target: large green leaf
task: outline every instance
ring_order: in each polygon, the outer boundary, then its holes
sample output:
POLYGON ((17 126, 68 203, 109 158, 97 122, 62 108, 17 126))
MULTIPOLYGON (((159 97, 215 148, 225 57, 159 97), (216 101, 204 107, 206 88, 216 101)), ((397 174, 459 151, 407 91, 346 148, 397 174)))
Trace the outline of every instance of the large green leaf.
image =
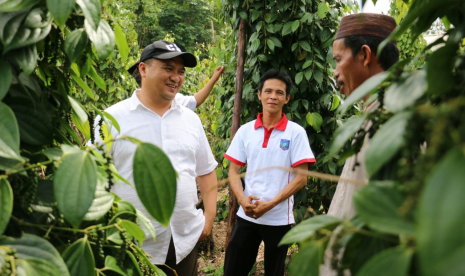
POLYGON ((94 269, 95 265, 94 259, 91 247, 87 240, 87 237, 80 239, 76 241, 63 252, 63 258, 65 262, 68 267, 70 275, 73 276, 94 275, 95 273, 94 269))
POLYGON ((113 194, 108 192, 103 188, 98 188, 96 191, 94 198, 91 205, 83 219, 87 221, 91 221, 99 219, 105 215, 111 208, 113 204, 114 199, 114 195, 113 194))
POLYGON ((39 0, 4 0, 0 1, 0 12, 3 13, 8 12, 12 12, 29 9, 41 1, 39 0))
POLYGON ((124 65, 125 64, 129 54, 129 48, 127 42, 126 37, 121 27, 115 21, 114 26, 115 41, 119 52, 121 56, 121 61, 124 65))
POLYGON ((318 133, 320 130, 320 128, 322 124, 323 120, 322 116, 318 113, 311 113, 309 112, 306 116, 306 120, 309 125, 312 126, 318 133))
POLYGON ((88 86, 86 82, 81 79, 73 70, 70 70, 69 72, 74 81, 80 86, 91 99, 95 100, 96 95, 95 94, 92 89, 88 86))
POLYGON ((46 2, 48 10, 49 10, 53 17, 54 17, 55 21, 60 28, 64 28, 63 27, 66 21, 71 14, 75 5, 75 0, 47 0, 46 2))
POLYGON ((428 89, 428 93, 441 95, 446 93, 454 87, 455 82, 455 78, 453 73, 455 60, 456 60, 456 53, 458 49, 458 44, 447 43, 445 46, 433 52, 429 58, 427 65, 427 73, 428 89))
POLYGON ((25 98, 10 98, 7 102, 15 114, 18 121, 21 141, 33 145, 42 145, 51 143, 53 138, 53 126, 47 112, 40 102, 35 101, 25 98))
POLYGON ((7 16, 5 20, 8 19, 7 23, 3 28, 0 34, 0 38, 4 45, 3 53, 6 53, 11 50, 34 44, 45 38, 49 33, 51 29, 51 17, 49 13, 45 14, 41 8, 34 8, 28 14, 24 20, 24 13, 14 13, 14 17, 7 16))
POLYGON ((322 258, 324 251, 324 247, 322 243, 317 241, 311 241, 301 244, 299 247, 299 252, 294 256, 289 268, 289 275, 296 276, 319 276, 320 259, 322 258))
POLYGON ((74 62, 81 54, 85 48, 87 44, 88 40, 88 36, 83 28, 81 28, 73 31, 68 35, 65 41, 64 46, 64 51, 67 56, 71 62, 74 62))
POLYGON ((91 66, 89 71, 88 74, 89 76, 99 88, 106 92, 106 84, 104 80, 100 77, 93 66, 91 66))
POLYGON ((463 210, 465 210, 465 189, 464 185, 465 173, 465 156, 460 148, 452 148, 436 166, 432 172, 426 178, 425 188, 421 196, 419 205, 418 216, 417 243, 418 243, 420 267, 423 275, 463 275, 465 269, 463 262, 465 255, 465 251, 464 247, 465 241, 465 224, 463 220, 463 210), (444 274, 442 270, 452 271, 456 271, 451 274, 444 274), (454 265, 454 267, 448 267, 448 265, 454 265))
POLYGON ((389 77, 389 72, 383 72, 373 76, 367 80, 354 90, 339 108, 339 111, 343 114, 351 107, 357 102, 363 99, 367 95, 373 91, 383 82, 389 77))
POLYGON ((403 112, 395 115, 386 122, 376 133, 371 141, 365 157, 365 163, 368 175, 371 176, 374 174, 394 156, 400 149, 404 145, 405 141, 404 133, 407 131, 408 122, 411 116, 411 112, 403 112))
POLYGON ((360 270, 357 276, 389 276, 393 275, 398 276, 405 276, 409 275, 409 270, 412 257, 412 250, 404 247, 405 246, 399 246, 384 250, 371 258, 360 270))
POLYGON ((292 32, 292 28, 293 22, 288 22, 284 24, 282 30, 282 34, 281 32, 282 37, 283 37, 292 32))
POLYGON ((413 105, 424 93, 427 87, 426 77, 426 73, 423 69, 412 73, 407 76, 403 78, 399 81, 392 84, 388 89, 385 94, 384 105, 390 110, 394 112, 398 112, 403 110, 413 105))
POLYGON ((91 40, 95 47, 99 60, 103 60, 109 56, 114 50, 115 42, 115 37, 113 31, 109 25, 106 21, 102 19, 99 25, 97 30, 93 29, 87 20, 85 20, 85 28, 90 40, 91 40))
POLYGON ((83 12, 86 20, 91 28, 94 30, 97 30, 101 21, 101 4, 99 0, 76 0, 76 3, 79 5, 83 12))
POLYGON ((4 98, 8 91, 10 87, 12 80, 12 72, 10 66, 7 62, 2 59, 0 59, 0 101, 4 98))
POLYGON ((36 44, 24 47, 14 50, 9 53, 9 55, 23 70, 25 74, 30 75, 34 70, 37 64, 38 55, 37 53, 37 49, 36 44))
POLYGON ((280 245, 285 244, 291 244, 297 242, 301 242, 310 239, 318 230, 323 229, 332 230, 336 228, 343 221, 338 218, 333 216, 323 215, 318 215, 304 221, 300 223, 291 229, 283 238, 280 243, 280 245))
POLYGON ((82 105, 76 100, 73 97, 69 96, 68 95, 68 99, 72 108, 83 124, 84 123, 88 120, 88 117, 82 105))
POLYGON ((136 239, 139 245, 142 245, 144 240, 145 240, 146 236, 143 230, 136 224, 135 223, 128 220, 122 220, 119 224, 122 228, 126 230, 126 231, 132 238, 136 239))
POLYGON ((1 213, 0 220, 0 235, 3 234, 3 233, 7 226, 9 222, 12 213, 13 207, 13 192, 11 188, 10 184, 6 178, 0 178, 0 215, 1 213))
POLYGON ((325 1, 322 1, 318 6, 318 12, 317 10, 318 15, 320 18, 324 18, 328 12, 329 10, 329 9, 325 1))
POLYGON ((41 275, 60 276, 60 271, 56 268, 49 262, 42 259, 36 258, 29 258, 27 259, 20 259, 16 261, 16 267, 17 273, 16 275, 20 276, 25 275, 23 276, 36 275, 41 275))
POLYGON ((62 161, 54 177, 54 189, 55 197, 57 201, 59 210, 64 214, 66 220, 67 220, 76 228, 78 228, 92 204, 97 184, 97 177, 96 164, 87 151, 80 151, 76 153, 64 154, 62 161))
POLYGON ((17 239, 9 237, 5 237, 0 240, 0 245, 6 246, 16 249, 19 259, 37 258, 42 259, 50 263, 59 270, 61 276, 68 276, 69 274, 67 267, 61 256, 52 244, 46 240, 36 235, 29 234, 25 233, 21 238, 17 239))
POLYGON ((348 120, 340 127, 334 132, 333 139, 329 153, 330 156, 333 156, 339 152, 350 138, 354 137, 356 132, 361 129, 362 126, 366 119, 366 116, 354 116, 348 120))
POLYGON ((159 148, 152 144, 144 143, 140 143, 137 147, 133 162, 134 178, 135 186, 139 197, 144 206, 153 218, 165 226, 167 226, 174 208, 177 184, 176 179, 176 173, 165 153, 159 148))
POLYGON ((118 273, 119 275, 126 276, 127 274, 118 266, 117 261, 113 256, 107 255, 105 259, 105 267, 104 269, 112 271, 118 273))
POLYGON ((156 232, 154 227, 152 223, 149 218, 148 218, 141 212, 142 211, 136 210, 137 217, 137 221, 139 225, 143 227, 150 235, 155 242, 156 239, 156 232))
POLYGON ((403 196, 395 186, 390 187, 378 185, 375 183, 371 183, 355 193, 353 197, 353 202, 360 219, 373 229, 382 232, 392 234, 399 234, 413 236, 415 231, 414 224, 413 222, 408 220, 405 215, 402 215, 400 209, 405 200, 403 196))
POLYGON ((0 157, 21 161, 22 159, 19 154, 19 128, 17 123, 16 118, 12 110, 7 105, 2 102, 0 102, 0 157))

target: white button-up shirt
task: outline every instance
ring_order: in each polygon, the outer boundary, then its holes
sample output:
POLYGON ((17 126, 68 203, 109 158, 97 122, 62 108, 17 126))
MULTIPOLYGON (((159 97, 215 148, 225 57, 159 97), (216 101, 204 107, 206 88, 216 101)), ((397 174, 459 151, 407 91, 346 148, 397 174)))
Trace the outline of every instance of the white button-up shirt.
MULTIPOLYGON (((144 142, 154 143, 166 153, 178 175, 176 200, 174 209, 168 228, 164 227, 155 220, 151 219, 156 231, 156 241, 146 232, 147 237, 142 247, 147 253, 155 257, 154 264, 161 264, 165 262, 171 237, 172 235, 176 253, 177 264, 190 253, 196 244, 204 228, 205 220, 202 210, 195 208, 198 201, 197 192, 196 177, 208 174, 214 170, 217 165, 208 142, 199 117, 195 113, 174 100, 169 110, 161 117, 143 105, 136 96, 140 90, 136 90, 132 97, 109 107, 106 111, 116 119, 120 126, 121 134, 112 127, 112 134, 115 139, 122 135, 136 138, 144 142)), ((136 144, 125 140, 116 140, 110 151, 119 174, 133 184, 133 159, 136 149, 136 144)), ((135 189, 128 185, 121 183, 113 186, 112 191, 123 199, 130 202, 147 216, 151 218, 138 197, 135 189)))

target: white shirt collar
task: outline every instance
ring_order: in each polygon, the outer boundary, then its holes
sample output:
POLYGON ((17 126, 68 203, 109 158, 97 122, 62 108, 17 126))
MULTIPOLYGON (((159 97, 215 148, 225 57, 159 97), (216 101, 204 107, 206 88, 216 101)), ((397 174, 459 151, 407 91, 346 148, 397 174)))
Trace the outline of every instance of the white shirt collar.
MULTIPOLYGON (((140 88, 134 91, 130 99, 130 104, 129 108, 131 112, 132 111, 136 110, 138 106, 143 106, 143 107, 148 109, 139 99, 137 95, 141 90, 140 88)), ((180 104, 174 99, 173 99, 169 110, 179 109, 182 113, 182 109, 180 104)))

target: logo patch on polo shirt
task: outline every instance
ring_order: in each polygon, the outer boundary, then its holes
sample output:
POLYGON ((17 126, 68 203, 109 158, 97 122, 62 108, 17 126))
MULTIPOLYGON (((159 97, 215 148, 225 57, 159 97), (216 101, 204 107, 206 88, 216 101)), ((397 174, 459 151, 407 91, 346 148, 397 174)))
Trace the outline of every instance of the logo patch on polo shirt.
POLYGON ((281 139, 280 146, 281 149, 285 151, 289 149, 290 141, 291 140, 281 139))

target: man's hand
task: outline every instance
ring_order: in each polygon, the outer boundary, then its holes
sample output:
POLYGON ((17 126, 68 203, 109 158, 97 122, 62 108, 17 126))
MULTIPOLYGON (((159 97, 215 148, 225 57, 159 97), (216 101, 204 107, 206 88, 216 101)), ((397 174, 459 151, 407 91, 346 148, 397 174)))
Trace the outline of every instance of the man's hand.
POLYGON ((206 220, 205 225, 200 237, 199 238, 198 242, 200 242, 206 238, 211 234, 212 228, 213 225, 209 225, 211 224, 206 220))
POLYGON ((275 207, 275 204, 272 203, 267 201, 256 201, 255 204, 256 208, 252 210, 255 216, 254 218, 258 218, 262 216, 268 211, 275 207))
POLYGON ((253 217, 254 213, 254 209, 257 207, 253 202, 253 200, 258 200, 261 198, 251 195, 247 196, 249 197, 244 197, 239 200, 239 204, 242 206, 244 211, 247 216, 252 217, 253 217))
POLYGON ((219 78, 222 73, 224 74, 224 66, 219 66, 215 68, 213 75, 213 76, 210 78, 216 82, 219 78))

